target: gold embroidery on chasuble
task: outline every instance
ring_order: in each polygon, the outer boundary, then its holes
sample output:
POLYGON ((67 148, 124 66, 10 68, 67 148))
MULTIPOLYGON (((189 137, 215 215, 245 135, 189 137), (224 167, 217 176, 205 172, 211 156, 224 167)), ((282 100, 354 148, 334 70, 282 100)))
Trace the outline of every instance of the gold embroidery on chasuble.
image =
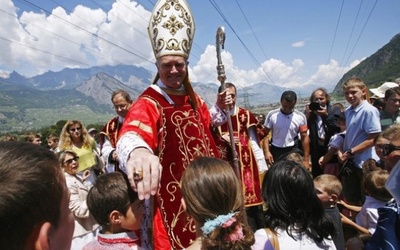
POLYGON ((159 156, 163 169, 161 181, 161 186, 165 188, 159 189, 158 198, 160 211, 164 220, 168 235, 174 241, 175 247, 181 247, 188 244, 187 239, 195 235, 195 226, 194 221, 187 216, 181 204, 181 194, 179 185, 183 172, 192 160, 201 156, 206 156, 215 157, 217 150, 210 132, 205 131, 209 128, 204 123, 200 114, 193 110, 190 105, 185 105, 180 107, 163 107, 161 118, 162 124, 160 124, 162 132, 160 134, 159 156))

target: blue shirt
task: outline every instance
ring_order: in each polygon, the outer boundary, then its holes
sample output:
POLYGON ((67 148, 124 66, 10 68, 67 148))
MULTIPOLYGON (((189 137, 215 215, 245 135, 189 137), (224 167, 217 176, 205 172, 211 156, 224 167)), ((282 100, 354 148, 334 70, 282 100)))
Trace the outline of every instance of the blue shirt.
MULTIPOLYGON (((373 106, 364 100, 358 106, 354 108, 351 106, 347 108, 345 112, 346 122, 346 134, 343 147, 344 151, 346 151, 360 144, 366 140, 370 134, 382 132, 381 131, 380 117, 378 109, 373 106)), ((374 147, 372 147, 354 155, 353 159, 355 164, 361 169, 364 161, 370 158, 377 160, 379 159, 375 152, 374 147)))

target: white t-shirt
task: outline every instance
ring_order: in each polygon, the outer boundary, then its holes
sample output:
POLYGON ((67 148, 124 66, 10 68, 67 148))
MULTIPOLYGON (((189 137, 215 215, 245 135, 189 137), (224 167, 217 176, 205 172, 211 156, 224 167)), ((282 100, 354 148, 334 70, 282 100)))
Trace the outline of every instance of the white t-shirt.
MULTIPOLYGON (((304 234, 300 235, 294 234, 296 240, 289 236, 285 230, 277 230, 278 236, 279 245, 280 249, 289 250, 302 250, 300 249, 309 250, 317 250, 322 249, 326 250, 331 249, 335 250, 336 248, 332 240, 325 240, 321 243, 316 243, 311 239, 304 234)), ((272 246, 268 239, 265 229, 260 229, 255 232, 255 242, 251 249, 255 250, 273 250, 272 246)))
POLYGON ((282 148, 294 146, 296 136, 299 140, 299 132, 307 132, 307 121, 306 117, 301 111, 295 110, 289 114, 285 114, 280 111, 280 109, 276 109, 269 112, 266 118, 264 126, 272 131, 272 145, 282 148))

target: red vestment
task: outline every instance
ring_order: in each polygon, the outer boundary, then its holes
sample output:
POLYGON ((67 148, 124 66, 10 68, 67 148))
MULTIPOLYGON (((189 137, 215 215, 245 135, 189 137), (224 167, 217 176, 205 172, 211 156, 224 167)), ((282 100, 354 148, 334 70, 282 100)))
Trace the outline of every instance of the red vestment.
MULTIPOLYGON (((245 109, 238 108, 236 113, 231 117, 233 134, 234 134, 236 150, 238 157, 238 161, 240 169, 240 173, 243 190, 245 197, 245 203, 246 207, 258 205, 262 204, 261 187, 259 175, 259 171, 257 165, 257 161, 254 155, 251 145, 248 130, 253 125, 256 130, 257 121, 254 115, 245 109)), ((228 122, 219 127, 222 135, 229 133, 228 122)))
MULTIPOLYGON (((105 137, 110 143, 111 145, 115 150, 118 137, 118 133, 121 127, 122 127, 122 123, 119 122, 119 117, 117 116, 113 118, 105 125, 100 133, 100 152, 102 148, 105 141, 105 137)), ((115 167, 115 171, 119 171, 119 163, 120 162, 117 161, 113 162, 113 163, 115 167)))
POLYGON ((106 136, 110 143, 113 148, 116 148, 116 145, 118 137, 118 132, 122 125, 119 121, 119 117, 117 116, 113 118, 105 125, 100 133, 100 144, 101 146, 104 142, 104 136, 106 136))
POLYGON ((195 238, 195 225, 193 220, 189 219, 181 204, 182 197, 179 185, 183 172, 192 160, 200 156, 219 157, 219 152, 213 138, 211 131, 210 115, 205 102, 196 94, 198 106, 197 110, 193 110, 188 95, 169 95, 175 104, 170 104, 163 95, 150 87, 143 93, 133 105, 126 117, 119 136, 130 132, 134 132, 141 136, 159 158, 163 167, 160 188, 154 199, 154 230, 153 235, 154 249, 180 249, 188 247, 195 238))

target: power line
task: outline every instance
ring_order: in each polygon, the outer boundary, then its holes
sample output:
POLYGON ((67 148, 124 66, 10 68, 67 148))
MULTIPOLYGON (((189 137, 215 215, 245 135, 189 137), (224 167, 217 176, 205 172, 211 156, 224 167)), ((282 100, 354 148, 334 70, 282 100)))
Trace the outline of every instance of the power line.
POLYGON ((230 28, 238 39, 250 57, 257 66, 260 67, 260 68, 264 75, 265 76, 269 79, 272 84, 274 92, 276 92, 277 95, 280 95, 280 91, 281 92, 277 87, 275 83, 272 79, 263 69, 261 65, 250 50, 237 33, 233 27, 230 23, 227 18, 219 7, 217 3, 213 0, 209 0, 210 2, 220 15, 230 28))
POLYGON ((338 28, 340 21, 343 9, 344 4, 344 0, 342 0, 342 2, 340 10, 339 16, 337 21, 335 30, 334 35, 331 46, 328 58, 328 60, 327 64, 331 63, 330 62, 332 52, 333 48, 335 42, 338 29, 338 28))
POLYGON ((359 41, 363 33, 374 10, 378 1, 379 0, 375 0, 375 2, 368 16, 366 21, 365 22, 359 35, 350 53, 347 60, 346 61, 345 65, 347 65, 347 64, 359 41))
MULTIPOLYGON (((249 21, 241 6, 238 1, 239 0, 236 0, 236 2, 243 16, 251 31, 258 45, 263 53, 264 57, 267 59, 269 58, 266 54, 260 42, 249 21)), ((272 68, 272 71, 276 79, 279 79, 276 74, 274 70, 272 68)))
POLYGON ((343 64, 345 58, 350 42, 353 35, 356 24, 358 20, 359 15, 361 10, 361 7, 363 3, 363 0, 360 3, 356 16, 356 17, 353 24, 351 32, 349 36, 348 42, 347 42, 346 46, 345 51, 342 58, 341 63, 343 65, 343 69, 341 74, 343 74, 344 70, 345 64, 343 64))
POLYGON ((79 64, 83 64, 89 67, 91 66, 91 65, 75 60, 71 58, 69 58, 50 52, 37 48, 21 43, 20 42, 9 39, 2 37, 0 37, 0 39, 23 46, 34 50, 39 51, 43 53, 51 55, 65 60, 73 62, 79 64))

